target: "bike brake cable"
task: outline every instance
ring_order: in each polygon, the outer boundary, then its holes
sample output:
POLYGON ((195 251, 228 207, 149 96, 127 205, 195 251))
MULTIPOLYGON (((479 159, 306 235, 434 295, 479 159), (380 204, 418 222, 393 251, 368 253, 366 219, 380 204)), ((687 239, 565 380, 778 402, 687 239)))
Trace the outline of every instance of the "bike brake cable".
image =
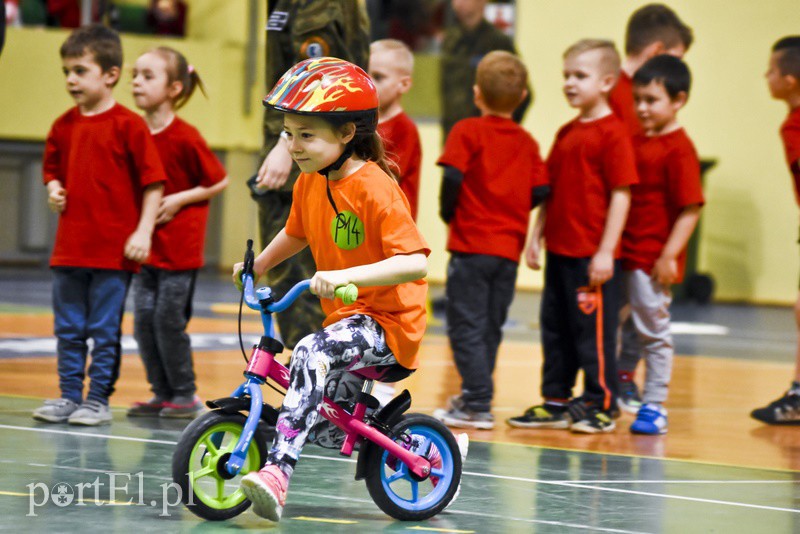
POLYGON ((240 295, 239 309, 238 312, 238 335, 239 343, 242 355, 246 363, 250 364, 243 345, 242 330, 242 314, 243 308, 244 290, 244 286, 240 295))

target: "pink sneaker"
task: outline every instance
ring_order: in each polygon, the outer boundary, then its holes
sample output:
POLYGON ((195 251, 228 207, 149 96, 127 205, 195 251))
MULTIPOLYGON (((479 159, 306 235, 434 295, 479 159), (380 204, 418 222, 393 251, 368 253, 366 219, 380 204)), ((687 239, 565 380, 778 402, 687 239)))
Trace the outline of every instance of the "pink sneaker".
POLYGON ((277 465, 271 464, 256 472, 252 472, 242 477, 241 488, 244 494, 253 503, 253 512, 259 516, 275 522, 279 522, 285 503, 288 485, 288 480, 286 476, 277 465))

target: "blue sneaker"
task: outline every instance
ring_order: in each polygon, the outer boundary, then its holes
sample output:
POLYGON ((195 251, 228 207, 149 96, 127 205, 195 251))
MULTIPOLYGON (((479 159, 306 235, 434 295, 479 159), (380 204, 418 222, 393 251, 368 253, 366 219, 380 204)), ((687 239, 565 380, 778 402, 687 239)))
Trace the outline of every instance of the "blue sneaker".
POLYGON ((631 424, 630 431, 637 434, 658 435, 667 433, 668 426, 667 417, 667 411, 661 406, 656 404, 648 403, 642 406, 639 410, 635 421, 631 424))

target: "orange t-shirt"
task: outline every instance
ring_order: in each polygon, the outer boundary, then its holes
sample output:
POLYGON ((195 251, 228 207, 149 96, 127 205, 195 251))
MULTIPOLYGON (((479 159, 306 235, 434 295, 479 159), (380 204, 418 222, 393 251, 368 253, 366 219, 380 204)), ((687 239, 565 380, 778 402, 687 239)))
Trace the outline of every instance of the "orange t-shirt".
MULTIPOLYGON (((319 271, 338 270, 378 262, 398 254, 423 253, 427 256, 431 252, 412 218, 407 199, 396 182, 372 162, 367 162, 357 171, 342 179, 329 182, 332 197, 342 217, 340 223, 326 195, 326 179, 317 173, 311 174, 301 173, 294 187, 292 207, 285 228, 287 235, 307 241, 319 271)), ((427 283, 424 279, 395 285, 359 288, 359 299, 348 307, 340 300, 320 299, 326 316, 323 327, 358 313, 368 315, 377 321, 384 330, 387 344, 401 365, 409 369, 416 369, 418 365, 418 350, 426 325, 425 303, 427 292, 427 283)))

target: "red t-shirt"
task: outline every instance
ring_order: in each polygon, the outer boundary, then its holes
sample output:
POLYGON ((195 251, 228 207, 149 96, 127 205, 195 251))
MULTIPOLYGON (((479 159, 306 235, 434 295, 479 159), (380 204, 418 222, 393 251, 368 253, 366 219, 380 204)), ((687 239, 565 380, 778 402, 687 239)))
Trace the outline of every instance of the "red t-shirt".
POLYGON ((137 272, 140 264, 124 258, 124 245, 137 226, 140 218, 143 191, 146 186, 167 180, 154 141, 142 117, 116 103, 110 110, 97 115, 83 116, 75 106, 56 120, 47 136, 43 165, 43 177, 45 184, 57 178, 66 190, 66 208, 60 215, 50 265, 121 270, 137 272))
MULTIPOLYGON (((622 122, 613 113, 605 117, 587 122, 576 119, 563 126, 557 134, 547 161, 548 174, 551 184, 551 191, 547 202, 544 234, 547 250, 557 254, 574 258, 591 257, 596 253, 601 241, 606 222, 611 192, 617 188, 629 186, 637 182, 635 159, 629 134, 622 122)), ((620 248, 614 256, 619 257, 620 248)))
MULTIPOLYGON (((163 130, 153 136, 168 178, 164 190, 164 196, 191 189, 198 186, 210 187, 224 179, 227 174, 219 160, 211 151, 199 132, 192 126, 176 116, 172 123, 163 130)), ((208 200, 184 206, 169 222, 157 226, 154 233, 151 254, 147 264, 161 269, 174 270, 200 269, 204 262, 203 258, 208 211, 208 200)))
POLYGON ((800 129, 800 107, 791 111, 782 125, 780 131, 781 136, 784 146, 787 163, 792 174, 795 188, 796 201, 800 204, 800 160, 800 129))
MULTIPOLYGON (((683 128, 664 135, 649 137, 642 134, 636 136, 633 141, 639 179, 639 183, 631 186, 631 206, 622 239, 623 270, 641 269, 649 274, 660 255, 681 212, 687 206, 704 203, 699 160, 694 146, 683 128)), ((678 258, 678 276, 676 284, 683 279, 685 264, 685 250, 678 258)))
POLYGON ((620 75, 617 83, 609 95, 609 104, 615 114, 626 126, 631 136, 642 133, 642 129, 635 110, 635 102, 633 94, 633 84, 632 80, 624 71, 620 71, 620 75))
POLYGON ((456 168, 464 175, 454 216, 449 224, 448 251, 497 256, 518 262, 524 245, 532 203, 532 188, 547 184, 547 174, 537 143, 531 135, 512 120, 489 115, 464 119, 456 123, 449 134, 442 155, 436 164, 456 168))
MULTIPOLYGON (((331 194, 344 222, 340 223, 326 195, 326 180, 322 175, 301 173, 294 187, 292 207, 285 227, 287 235, 307 240, 318 270, 337 270, 378 262, 399 254, 423 253, 427 256, 430 250, 412 218, 408 206, 408 202, 395 180, 382 171, 375 163, 369 162, 344 179, 329 182, 331 194)), ((384 330, 386 342, 400 364, 409 369, 417 369, 419 345, 426 328, 426 311, 427 281, 421 280, 386 286, 360 287, 357 302, 347 306, 340 300, 321 299, 321 304, 326 316, 323 327, 355 314, 365 314, 376 320, 384 330)))
POLYGON ((405 194, 409 202, 412 217, 416 220, 418 209, 418 200, 421 159, 422 155, 420 138, 416 125, 405 113, 402 112, 396 116, 378 125, 377 131, 383 140, 388 158, 399 167, 399 184, 401 189, 405 194))

